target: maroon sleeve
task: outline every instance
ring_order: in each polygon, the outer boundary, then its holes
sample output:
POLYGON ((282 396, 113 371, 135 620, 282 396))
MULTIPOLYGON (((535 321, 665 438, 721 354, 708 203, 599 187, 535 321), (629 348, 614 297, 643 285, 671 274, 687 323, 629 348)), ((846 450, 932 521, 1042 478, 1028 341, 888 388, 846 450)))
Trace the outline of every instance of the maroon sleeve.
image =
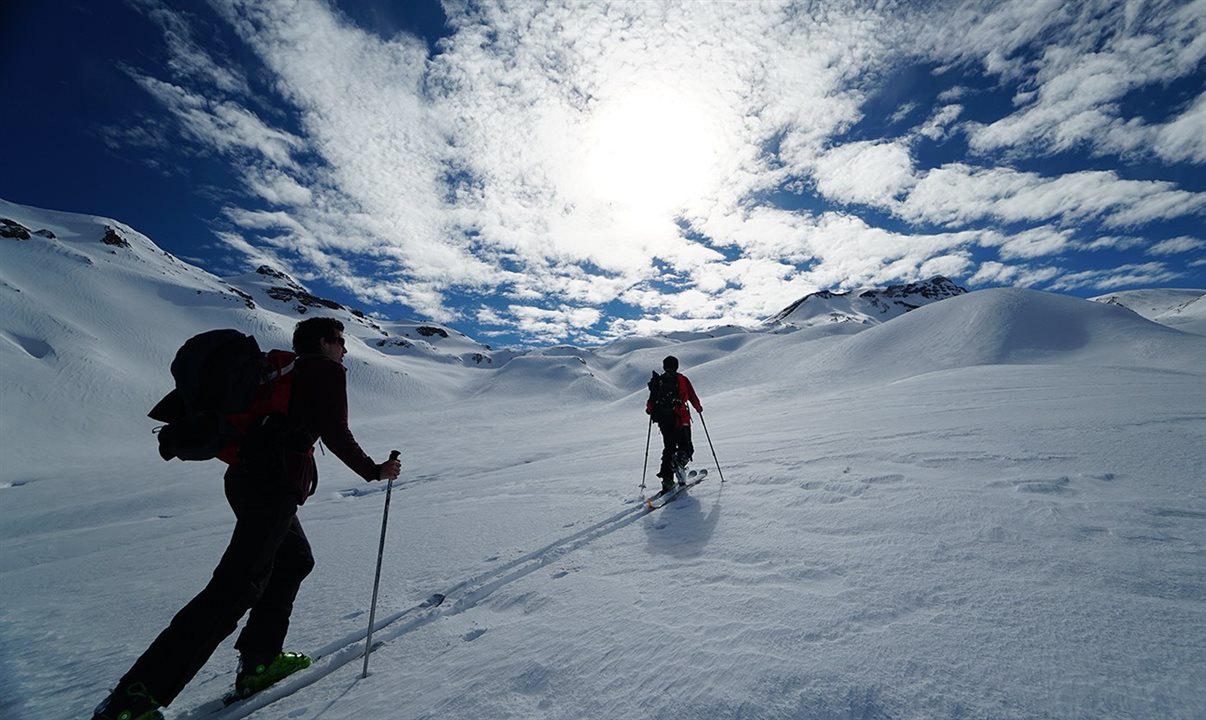
POLYGON ((326 373, 321 386, 316 417, 320 437, 327 447, 349 468, 368 481, 379 480, 379 466, 370 459, 359 445, 348 426, 348 407, 346 391, 346 373, 342 366, 336 366, 333 372, 326 373))

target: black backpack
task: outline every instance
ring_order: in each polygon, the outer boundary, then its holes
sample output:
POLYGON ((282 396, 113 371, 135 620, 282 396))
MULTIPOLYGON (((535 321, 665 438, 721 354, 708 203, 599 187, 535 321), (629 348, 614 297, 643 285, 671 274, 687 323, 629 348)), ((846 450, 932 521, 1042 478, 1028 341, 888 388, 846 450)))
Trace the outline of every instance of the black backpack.
POLYGON ((267 355, 261 351, 255 338, 232 329, 221 329, 198 334, 185 342, 179 349, 170 367, 176 386, 147 415, 167 425, 157 429, 159 452, 163 459, 206 460, 217 457, 229 463, 234 462, 238 453, 237 444, 248 428, 248 421, 253 414, 264 414, 258 406, 268 404, 287 406, 290 382, 279 382, 292 368, 293 354, 275 350, 267 355))
POLYGON ((650 417, 656 423, 672 422, 678 418, 678 410, 682 403, 679 394, 678 374, 666 372, 660 375, 654 371, 648 385, 650 392, 650 417))

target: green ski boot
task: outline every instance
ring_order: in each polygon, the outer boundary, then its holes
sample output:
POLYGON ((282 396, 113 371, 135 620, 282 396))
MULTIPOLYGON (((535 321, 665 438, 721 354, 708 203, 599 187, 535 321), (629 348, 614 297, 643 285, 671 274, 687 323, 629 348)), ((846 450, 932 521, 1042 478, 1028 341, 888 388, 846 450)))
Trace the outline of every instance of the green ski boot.
POLYGON ((149 693, 144 685, 140 681, 124 687, 116 688, 94 711, 92 720, 163 720, 163 716, 158 709, 160 705, 149 693))
POLYGON ((290 652, 282 652, 268 664, 260 663, 250 666, 241 663, 236 677, 234 696, 237 700, 249 697, 286 677, 311 666, 311 659, 302 653, 290 652))

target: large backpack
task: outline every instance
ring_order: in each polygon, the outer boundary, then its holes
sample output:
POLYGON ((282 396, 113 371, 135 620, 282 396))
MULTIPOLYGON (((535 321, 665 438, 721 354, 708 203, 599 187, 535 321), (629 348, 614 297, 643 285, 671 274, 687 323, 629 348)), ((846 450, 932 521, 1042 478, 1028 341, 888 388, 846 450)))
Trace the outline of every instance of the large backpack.
POLYGON ((650 416, 653 421, 660 424, 677 420, 679 408, 683 404, 679 394, 678 374, 667 372, 660 375, 654 371, 648 385, 650 392, 650 416))
POLYGON ((191 338, 179 348, 170 369, 176 385, 147 415, 167 424, 157 429, 160 456, 164 459, 203 460, 218 458, 231 465, 238 462, 240 444, 247 435, 269 418, 287 414, 291 391, 294 354, 283 350, 261 351, 255 338, 232 329, 207 331, 191 338))

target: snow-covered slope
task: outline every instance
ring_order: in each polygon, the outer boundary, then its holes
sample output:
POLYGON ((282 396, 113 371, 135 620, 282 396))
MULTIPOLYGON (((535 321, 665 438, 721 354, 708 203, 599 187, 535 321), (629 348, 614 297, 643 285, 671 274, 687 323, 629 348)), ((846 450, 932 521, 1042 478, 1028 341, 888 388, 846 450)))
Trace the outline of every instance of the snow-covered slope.
POLYGON ((1094 297, 1093 301, 1119 305, 1130 309, 1145 318, 1183 331, 1206 335, 1206 290, 1198 289, 1146 289, 1126 291, 1094 297))
MULTIPOLYGON (((233 525, 221 491, 221 463, 162 463, 143 414, 165 389, 168 362, 183 336, 228 325, 282 345, 300 311, 341 313, 355 338, 349 362, 352 429, 374 458, 401 449, 405 472, 394 488, 377 618, 389 619, 437 591, 448 596, 439 609, 399 617, 378 630, 370 676, 361 680, 358 662, 323 666, 257 703, 231 707, 212 718, 539 718, 993 718, 1206 718, 1206 490, 1200 480, 1206 442, 1206 339, 1150 322, 1120 307, 1021 289, 962 293, 881 323, 833 323, 859 332, 721 330, 622 340, 596 349, 550 348, 510 357, 430 323, 391 323, 305 303, 294 280, 267 272, 223 280, 172 259, 120 223, 3 205, 0 214, 44 235, 0 239, 0 718, 83 718, 181 605, 204 585, 233 525), (695 465, 713 473, 685 497, 650 515, 636 502, 660 448, 642 410, 648 373, 672 352, 704 399, 706 426, 695 418, 695 465), (101 244, 106 223, 131 246, 101 244)), ((353 658, 366 625, 385 488, 356 479, 332 457, 319 455, 321 486, 299 513, 319 563, 298 596, 287 646, 353 658)), ((235 654, 228 639, 166 713, 169 720, 195 717, 231 684, 235 654)))
MULTIPOLYGON (((153 424, 142 416, 171 385, 167 369, 177 347, 190 336, 217 327, 231 327, 255 335, 263 347, 290 347, 293 326, 308 313, 321 312, 343 320, 350 342, 348 363, 366 382, 352 385, 352 397, 362 407, 387 410, 402 396, 410 403, 435 401, 463 393, 473 379, 465 370, 508 359, 450 329, 432 323, 380 321, 310 293, 285 273, 266 267, 240 277, 222 279, 175 258, 133 229, 111 219, 29 208, 0 200, 0 218, 5 219, 6 236, 0 239, 0 358, 5 376, 0 401, 6 408, 43 409, 35 417, 5 412, 0 434, 22 449, 51 432, 91 439, 91 443, 65 445, 64 452, 83 455, 105 451, 126 435, 145 435, 153 424)), ((18 466, 41 461, 21 455, 11 462, 18 466)))
POLYGON ((976 292, 927 307, 848 339, 823 357, 819 362, 842 369, 843 373, 870 374, 886 380, 956 367, 1001 364, 1045 364, 1112 365, 1194 371, 1194 360, 1206 351, 1206 338, 1180 333, 1143 319, 1124 309, 1053 294, 1014 288, 998 288, 976 292))

